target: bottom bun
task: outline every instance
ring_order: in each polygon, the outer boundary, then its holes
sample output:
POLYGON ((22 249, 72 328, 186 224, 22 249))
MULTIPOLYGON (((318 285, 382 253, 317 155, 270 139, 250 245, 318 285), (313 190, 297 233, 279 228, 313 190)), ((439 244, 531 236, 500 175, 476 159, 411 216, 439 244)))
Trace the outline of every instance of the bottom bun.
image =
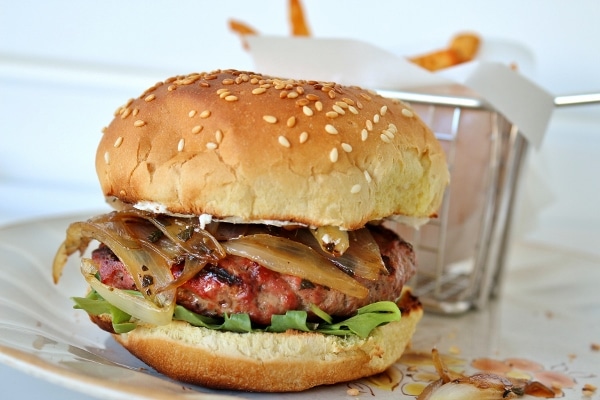
POLYGON ((233 333, 194 327, 183 321, 173 321, 169 325, 156 327, 140 326, 127 334, 113 335, 115 339, 134 355, 159 372, 176 380, 213 388, 268 392, 280 392, 301 391, 316 386, 353 380, 379 373, 385 370, 401 356, 409 342, 423 313, 421 304, 406 288, 398 304, 402 312, 401 320, 377 327, 368 338, 362 339, 356 336, 343 337, 294 331, 283 333, 258 332, 254 333, 233 333))

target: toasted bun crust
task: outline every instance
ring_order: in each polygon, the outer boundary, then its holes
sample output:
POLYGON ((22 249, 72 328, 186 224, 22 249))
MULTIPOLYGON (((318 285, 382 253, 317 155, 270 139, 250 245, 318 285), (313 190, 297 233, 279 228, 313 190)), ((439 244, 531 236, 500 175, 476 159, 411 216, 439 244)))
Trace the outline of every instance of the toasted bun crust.
POLYGON ((346 87, 331 83, 277 79, 256 74, 229 70, 173 77, 152 87, 117 110, 115 118, 105 130, 97 151, 96 166, 103 192, 130 204, 143 203, 163 212, 192 215, 208 214, 221 218, 233 218, 240 221, 290 221, 315 226, 332 225, 354 230, 370 221, 396 214, 414 217, 429 217, 435 214, 449 178, 444 152, 434 136, 407 104, 354 87, 346 87))
MULTIPOLYGON (((113 334, 114 338, 134 355, 159 372, 177 380, 213 388, 268 392, 281 392, 300 391, 316 386, 354 380, 384 371, 400 357, 408 344, 423 313, 421 303, 406 288, 398 304, 402 312, 402 318, 398 321, 377 327, 366 340, 355 336, 343 337, 293 331, 282 333, 237 333, 216 331, 192 326, 185 322, 175 321, 168 325, 159 327, 139 327, 126 334, 113 334)), ((102 318, 94 317, 93 321, 100 325, 107 322, 108 314, 102 318)))

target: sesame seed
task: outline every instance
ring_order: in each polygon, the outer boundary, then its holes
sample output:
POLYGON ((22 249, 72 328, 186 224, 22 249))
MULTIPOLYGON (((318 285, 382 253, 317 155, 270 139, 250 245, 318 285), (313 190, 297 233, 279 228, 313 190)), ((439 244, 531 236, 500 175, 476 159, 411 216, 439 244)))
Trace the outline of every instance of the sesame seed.
POLYGON ((119 191, 119 194, 123 197, 127 195, 127 192, 126 191, 122 189, 122 190, 119 191))
POLYGON ((336 104, 332 106, 333 110, 337 113, 343 115, 345 114, 345 112, 341 106, 340 108, 340 106, 336 104))
POLYGON ((315 101, 319 100, 319 96, 318 96, 314 94, 308 94, 304 97, 310 101, 315 101))
POLYGON ((110 156, 108 151, 107 150, 104 154, 104 156, 105 164, 109 165, 110 161, 110 156))
POLYGON ((128 108, 126 108, 122 110, 121 115, 121 119, 125 119, 126 118, 130 115, 132 110, 128 108))
POLYGON ((347 143, 341 143, 341 146, 344 151, 348 153, 351 152, 352 152, 353 149, 351 145, 347 143))
POLYGON ((351 113, 356 115, 357 113, 358 115, 358 110, 353 106, 349 106, 348 108, 351 113))
POLYGON ((312 116, 314 113, 312 109, 305 105, 302 110, 303 110, 303 113, 307 116, 312 116))
POLYGON ((229 78, 225 79, 222 81, 223 86, 224 85, 231 85, 235 83, 236 82, 232 79, 229 78))
POLYGON ((373 122, 375 123, 379 123, 380 119, 380 115, 379 114, 375 114, 373 117, 373 122))
POLYGON ((356 184, 354 185, 353 185, 350 191, 352 194, 356 194, 360 192, 361 190, 362 189, 360 184, 356 184))
POLYGON ((287 148, 289 148, 291 146, 289 141, 286 137, 282 136, 279 136, 278 139, 279 144, 287 148))
POLYGON ((287 91, 283 90, 279 93, 280 100, 281 99, 283 99, 287 97, 288 93, 287 91))
POLYGON ((203 126, 201 125, 197 125, 193 127, 191 131, 193 134, 197 134, 201 132, 203 128, 203 126))
POLYGON ((338 134, 338 130, 332 125, 330 124, 326 124, 325 127, 325 131, 330 134, 338 134))
POLYGON ((298 97, 299 96, 298 92, 289 92, 286 97, 290 99, 293 99, 298 97))
POLYGON ((414 116, 413 112, 407 109, 403 108, 402 110, 402 114, 405 116, 410 118, 414 116))
POLYGON ((305 99, 302 99, 296 100, 296 105, 301 107, 306 106, 311 102, 309 100, 304 98, 305 99))
POLYGON ((329 98, 334 99, 336 96, 336 94, 334 90, 329 90, 331 91, 327 92, 329 98))
POLYGON ((211 111, 207 110, 205 110, 200 113, 199 117, 203 119, 207 118, 211 115, 211 111))
POLYGON ((273 124, 277 122, 278 121, 276 117, 271 115, 264 115, 263 118, 264 121, 268 123, 273 124))
POLYGON ((190 118, 194 117, 197 113, 197 111, 195 110, 191 110, 188 114, 188 115, 190 118))
POLYGON ((315 107, 317 111, 322 111, 323 109, 323 105, 321 101, 316 101, 315 103, 315 107))
POLYGON ((222 99, 226 98, 227 96, 231 95, 231 92, 227 91, 225 91, 221 93, 220 92, 219 97, 222 99))
POLYGON ((181 138, 178 143, 177 148, 178 151, 181 152, 183 150, 185 142, 183 138, 181 138))
POLYGON ((134 126, 137 127, 142 127, 147 124, 146 123, 146 122, 142 120, 137 120, 134 122, 134 126))
POLYGON ((366 127, 368 131, 372 131, 373 129, 373 124, 371 120, 366 120, 366 127))
POLYGON ((360 96, 364 99, 368 101, 372 100, 371 99, 371 97, 366 93, 362 92, 361 94, 360 92, 360 96))
POLYGON ((229 102, 237 101, 238 99, 238 97, 234 95, 229 95, 225 97, 225 100, 229 102))
POLYGON ((330 151, 329 156, 330 161, 334 163, 337 162, 338 158, 338 152, 337 148, 334 148, 330 151))
POLYGON ((393 139, 395 136, 395 134, 391 131, 388 129, 386 129, 382 131, 382 134, 386 135, 388 138, 393 139))
POLYGON ((217 95, 220 95, 224 93, 229 93, 230 91, 229 89, 225 88, 221 88, 216 91, 217 95))
POLYGON ((361 134, 361 139, 362 141, 366 141, 368 137, 368 133, 367 129, 362 129, 361 134))
POLYGON ((206 144, 206 148, 212 150, 216 149, 218 147, 216 143, 212 142, 207 142, 206 144))
POLYGON ((391 139, 387 136, 385 134, 381 134, 380 137, 383 142, 387 143, 391 143, 391 139))
POLYGON ((383 117, 386 114, 388 107, 385 105, 380 108, 380 113, 383 117))
POLYGON ((265 93, 267 89, 262 87, 260 87, 252 90, 252 94, 258 95, 261 94, 265 93))
POLYGON ((344 101, 338 101, 334 104, 337 105, 338 107, 345 108, 343 109, 348 108, 349 105, 344 101))
POLYGON ((340 115, 336 112, 334 111, 330 111, 325 114, 328 118, 336 118, 340 115))
POLYGON ((172 91, 176 90, 177 86, 172 84, 173 85, 169 85, 167 89, 168 91, 172 91))
POLYGON ((140 109, 137 108, 133 109, 132 114, 132 116, 137 116, 139 112, 139 110, 140 109))
POLYGON ((117 148, 121 145, 123 141, 123 137, 119 136, 116 140, 114 144, 114 147, 117 148))
POLYGON ((215 133, 215 138, 217 143, 221 143, 223 138, 223 134, 221 130, 219 128, 215 133))
POLYGON ((295 126, 296 122, 296 118, 293 116, 291 116, 287 121, 286 123, 287 127, 291 128, 295 126))
POLYGON ((369 184, 372 180, 372 178, 370 174, 366 169, 364 172, 365 179, 369 184))
POLYGON ((149 102, 155 99, 156 98, 155 94, 150 94, 144 98, 145 102, 149 102))
POLYGON ((389 130, 394 133, 394 134, 398 132, 396 125, 392 123, 391 122, 388 126, 388 130, 389 130))
POLYGON ((295 89, 298 94, 300 95, 304 94, 305 91, 303 87, 301 86, 297 86, 295 89))
POLYGON ((306 142, 308 138, 308 133, 304 131, 304 132, 301 133, 299 137, 299 141, 301 144, 306 142))
POLYGON ((363 105, 360 101, 357 100, 356 103, 357 108, 359 109, 363 109, 364 106, 363 105))

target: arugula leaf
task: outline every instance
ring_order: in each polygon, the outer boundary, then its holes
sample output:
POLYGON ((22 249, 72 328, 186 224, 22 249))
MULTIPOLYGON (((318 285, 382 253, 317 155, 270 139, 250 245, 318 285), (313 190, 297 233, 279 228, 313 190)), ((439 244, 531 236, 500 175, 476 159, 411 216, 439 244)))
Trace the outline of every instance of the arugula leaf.
POLYGON ((335 324, 328 324, 320 326, 318 331, 325 334, 342 335, 354 334, 362 338, 366 338, 372 330, 381 325, 391 322, 400 320, 401 315, 400 311, 395 303, 390 301, 380 301, 382 302, 372 303, 357 310, 357 315, 335 324))
MULTIPOLYGON (((396 303, 389 301, 380 301, 363 307, 357 310, 357 314, 345 320, 333 323, 333 318, 315 305, 311 305, 311 310, 322 322, 309 322, 307 311, 287 311, 285 315, 273 315, 270 326, 263 328, 252 327, 249 315, 244 313, 234 314, 225 314, 223 318, 211 318, 193 312, 179 305, 175 307, 173 319, 185 321, 194 326, 217 330, 242 333, 263 331, 272 332, 284 332, 290 329, 307 332, 313 331, 325 334, 340 336, 356 335, 361 338, 365 338, 377 327, 391 322, 400 320, 401 314, 396 303)), ((125 333, 135 329, 136 323, 131 320, 131 316, 108 303, 96 292, 92 290, 85 298, 77 297, 72 298, 75 303, 74 308, 82 309, 92 315, 98 315, 106 313, 111 314, 114 329, 116 333, 125 333)))
POLYGON ((74 297, 71 299, 75 302, 74 309, 81 309, 92 315, 110 314, 111 316, 113 330, 117 333, 125 333, 134 329, 138 326, 135 322, 131 322, 131 316, 104 300, 96 291, 92 290, 86 297, 74 297))
POLYGON ((307 313, 304 311, 287 311, 285 315, 273 315, 271 319, 271 325, 265 329, 271 332, 284 332, 290 329, 307 332, 311 330, 307 322, 307 313))
POLYGON ((244 333, 245 332, 253 332, 250 319, 248 314, 235 314, 229 315, 225 314, 223 320, 207 317, 193 312, 179 305, 176 304, 173 319, 185 321, 194 326, 217 330, 221 330, 244 333))

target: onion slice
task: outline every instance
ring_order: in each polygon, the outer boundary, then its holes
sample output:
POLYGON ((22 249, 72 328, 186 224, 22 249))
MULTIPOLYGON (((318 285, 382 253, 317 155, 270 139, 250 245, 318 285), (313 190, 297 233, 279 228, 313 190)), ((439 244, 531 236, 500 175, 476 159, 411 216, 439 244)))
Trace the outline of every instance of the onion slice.
POLYGON ((349 246, 343 254, 337 257, 324 250, 316 243, 316 239, 311 235, 308 235, 305 230, 299 230, 293 239, 306 245, 312 248, 339 268, 349 274, 369 280, 377 280, 381 274, 387 275, 389 274, 382 259, 379 247, 370 232, 366 227, 358 230, 348 232, 349 246))
POLYGON ((170 301, 166 304, 159 306, 148 300, 131 292, 114 288, 104 284, 97 279, 95 275, 98 271, 97 267, 91 259, 82 258, 80 269, 85 279, 92 288, 110 304, 125 312, 135 318, 147 323, 158 326, 167 324, 171 322, 175 305, 174 296, 174 292, 169 294, 170 301))
POLYGON ((184 251, 193 255, 201 255, 204 257, 210 257, 214 261, 224 257, 225 253, 217 240, 207 231, 203 229, 198 229, 193 225, 186 223, 185 219, 173 217, 161 218, 145 217, 151 222, 167 236, 172 241, 184 251))
POLYGON ((293 275, 336 290, 348 295, 358 298, 365 298, 368 294, 368 289, 354 279, 337 268, 310 247, 292 240, 265 234, 255 234, 227 241, 222 244, 227 253, 243 257, 255 261, 263 266, 279 273, 293 275))

